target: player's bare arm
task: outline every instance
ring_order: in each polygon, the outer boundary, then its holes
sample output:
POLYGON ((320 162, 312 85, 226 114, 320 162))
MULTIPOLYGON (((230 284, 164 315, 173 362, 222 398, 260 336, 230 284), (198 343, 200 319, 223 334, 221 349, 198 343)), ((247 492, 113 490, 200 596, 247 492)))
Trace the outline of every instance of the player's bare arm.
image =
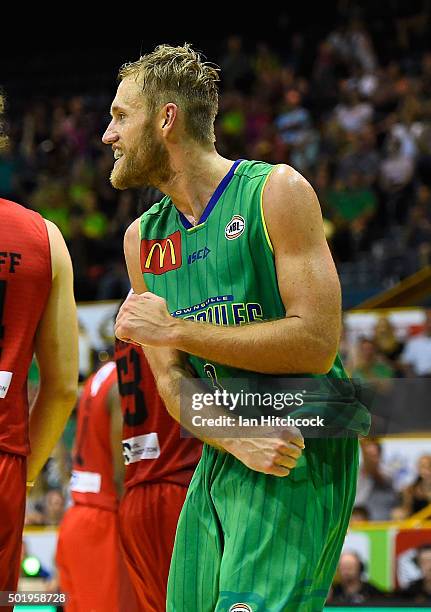
POLYGON ((41 470, 62 433, 76 400, 78 375, 78 336, 76 306, 73 293, 73 273, 71 259, 61 233, 53 223, 46 221, 51 251, 52 285, 47 305, 37 331, 35 342, 35 352, 40 371, 40 389, 31 410, 29 426, 31 453, 28 459, 27 477, 28 481, 33 481, 41 470))
MULTIPOLYGON (((336 270, 324 234, 320 207, 314 191, 307 181, 291 167, 280 165, 275 168, 269 178, 263 194, 263 210, 269 237, 273 247, 279 289, 286 311, 286 317, 278 320, 226 327, 175 318, 169 314, 164 299, 147 292, 139 267, 131 271, 138 295, 131 295, 122 308, 117 319, 116 334, 120 339, 131 340, 143 345, 170 346, 208 360, 251 371, 279 374, 286 373, 325 373, 331 368, 336 354, 341 326, 341 294, 336 270)), ((126 253, 137 239, 137 225, 125 238, 126 253)))
MULTIPOLYGON (((178 351, 164 347, 145 347, 144 352, 155 376, 158 390, 171 416, 196 437, 220 450, 226 451, 233 455, 252 470, 281 477, 287 476, 296 465, 304 447, 304 440, 299 430, 294 427, 288 428, 275 432, 274 428, 256 427, 256 437, 241 437, 241 428, 230 425, 226 430, 230 435, 225 437, 222 427, 216 429, 221 437, 213 438, 213 430, 194 423, 195 411, 185 409, 184 402, 181 407, 181 389, 187 378, 188 394, 207 392, 199 378, 193 378, 184 355, 178 351)), ((217 405, 205 405, 199 412, 201 422, 228 414, 217 405)), ((252 428, 248 428, 248 432, 252 434, 252 428)))
MULTIPOLYGON (((257 471, 279 476, 286 476, 295 465, 304 447, 303 437, 297 428, 287 428, 279 435, 263 438, 264 428, 259 428, 259 438, 227 438, 223 437, 215 439, 205 435, 203 428, 194 426, 192 420, 192 409, 180 411, 180 391, 182 380, 192 378, 183 355, 178 350, 167 347, 152 347, 146 346, 145 353, 154 374, 159 392, 171 416, 196 437, 216 448, 224 450, 234 455, 248 467, 257 471)), ((147 289, 140 270, 139 255, 139 223, 137 219, 128 229, 125 236, 124 247, 127 267, 133 290, 137 294, 145 293, 147 289)), ((218 406, 204 406, 200 414, 205 418, 215 418, 227 414, 218 406)), ((197 378, 193 383, 196 387, 196 392, 202 392, 201 384, 197 378)), ((164 305, 165 301, 157 296, 152 296, 154 300, 164 305)), ((116 329, 117 336, 119 323, 117 318, 116 329)), ((138 312, 136 322, 140 321, 138 312)), ((126 342, 131 339, 122 337, 126 342)))

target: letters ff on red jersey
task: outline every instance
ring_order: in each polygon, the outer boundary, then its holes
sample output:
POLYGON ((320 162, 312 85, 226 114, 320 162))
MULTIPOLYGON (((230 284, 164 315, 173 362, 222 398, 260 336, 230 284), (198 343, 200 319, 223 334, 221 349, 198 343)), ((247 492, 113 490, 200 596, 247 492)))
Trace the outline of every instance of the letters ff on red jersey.
POLYGON ((0 199, 0 450, 21 455, 29 455, 27 379, 29 369, 34 351, 34 341, 37 328, 48 300, 52 279, 50 247, 46 224, 39 214, 13 202, 0 199))

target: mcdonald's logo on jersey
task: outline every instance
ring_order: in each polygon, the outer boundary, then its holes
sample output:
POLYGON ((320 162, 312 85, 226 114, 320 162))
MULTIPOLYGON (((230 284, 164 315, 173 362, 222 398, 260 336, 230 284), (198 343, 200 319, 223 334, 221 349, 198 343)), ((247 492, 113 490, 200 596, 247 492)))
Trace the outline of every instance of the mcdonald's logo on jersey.
POLYGON ((141 242, 140 254, 141 268, 142 273, 150 273, 158 275, 180 268, 182 263, 181 234, 179 230, 162 239, 154 239, 148 240, 144 238, 141 242))

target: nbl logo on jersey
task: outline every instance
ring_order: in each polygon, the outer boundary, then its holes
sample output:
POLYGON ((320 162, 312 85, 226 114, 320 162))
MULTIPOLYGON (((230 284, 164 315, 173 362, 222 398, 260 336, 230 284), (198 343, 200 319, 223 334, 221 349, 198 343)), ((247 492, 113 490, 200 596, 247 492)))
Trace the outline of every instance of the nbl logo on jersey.
POLYGON ((239 603, 235 604, 229 608, 229 612, 252 612, 252 608, 248 605, 243 603, 239 603))
POLYGON ((141 270, 144 273, 150 273, 158 275, 180 268, 182 264, 181 234, 179 230, 162 239, 154 239, 148 240, 144 238, 141 242, 140 254, 141 270))
POLYGON ((245 229, 245 220, 242 216, 238 215, 234 215, 229 223, 225 226, 225 236, 227 240, 232 240, 237 238, 242 235, 245 229))

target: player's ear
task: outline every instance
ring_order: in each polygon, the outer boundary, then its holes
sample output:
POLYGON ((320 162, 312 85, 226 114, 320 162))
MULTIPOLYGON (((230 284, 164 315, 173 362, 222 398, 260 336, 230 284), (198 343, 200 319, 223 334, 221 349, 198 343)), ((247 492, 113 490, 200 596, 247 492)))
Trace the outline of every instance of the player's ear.
POLYGON ((162 131, 162 136, 167 139, 170 136, 176 120, 178 112, 178 108, 176 104, 172 103, 169 103, 164 106, 162 110, 162 114, 160 124, 162 131))

